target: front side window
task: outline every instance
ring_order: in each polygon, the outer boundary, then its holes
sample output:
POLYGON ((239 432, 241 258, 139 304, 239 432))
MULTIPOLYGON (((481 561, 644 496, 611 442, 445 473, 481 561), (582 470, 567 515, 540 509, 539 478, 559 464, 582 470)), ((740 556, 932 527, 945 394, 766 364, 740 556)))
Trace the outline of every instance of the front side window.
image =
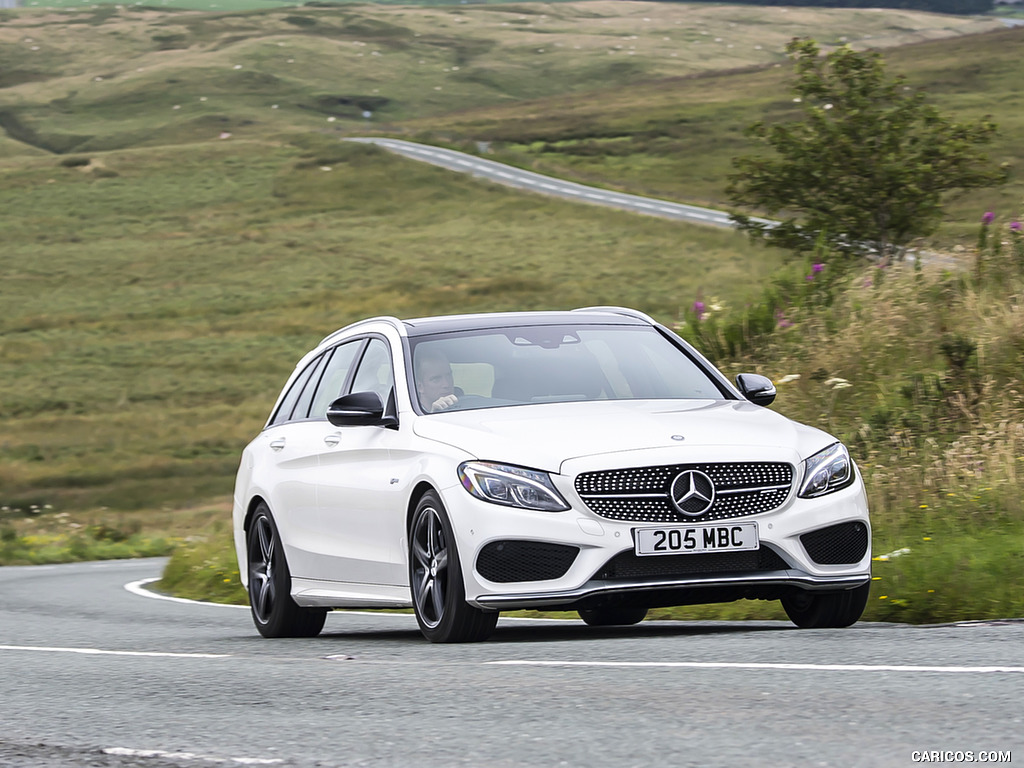
POLYGON ((724 399, 725 392, 698 364, 652 327, 592 326, 544 326, 437 334, 412 341, 413 379, 419 406, 424 413, 534 403, 634 399, 724 399))
POLYGON ((380 395, 382 402, 387 404, 394 388, 394 378, 388 344, 381 338, 371 338, 361 359, 351 387, 351 392, 361 392, 372 391, 380 395))

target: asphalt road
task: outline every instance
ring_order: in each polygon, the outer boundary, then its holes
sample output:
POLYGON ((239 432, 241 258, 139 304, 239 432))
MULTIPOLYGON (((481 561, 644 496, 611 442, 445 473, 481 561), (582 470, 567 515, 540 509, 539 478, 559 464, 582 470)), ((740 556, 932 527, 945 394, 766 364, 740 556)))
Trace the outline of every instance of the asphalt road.
POLYGON ((355 142, 374 144, 397 154, 458 172, 465 173, 497 183, 545 195, 586 203, 602 205, 647 215, 720 227, 734 227, 727 212, 608 190, 550 177, 458 151, 396 139, 371 137, 346 139, 355 142))
POLYGON ((577 622, 502 619, 492 640, 477 645, 437 646, 422 640, 410 615, 332 612, 321 638, 267 641, 257 636, 245 609, 154 599, 127 590, 124 585, 160 575, 163 559, 0 569, 0 766, 11 767, 238 765, 331 766, 610 766, 911 766, 914 750, 1003 751, 1024 760, 1024 621, 933 627, 860 624, 845 630, 797 630, 782 622, 647 622, 632 628, 594 629, 577 622))

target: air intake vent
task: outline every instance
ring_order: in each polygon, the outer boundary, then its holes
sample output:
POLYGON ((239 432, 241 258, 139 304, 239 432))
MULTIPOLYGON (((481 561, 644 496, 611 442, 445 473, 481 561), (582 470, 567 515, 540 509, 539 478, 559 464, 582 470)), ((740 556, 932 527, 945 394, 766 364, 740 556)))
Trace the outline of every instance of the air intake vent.
POLYGON ((478 555, 476 570, 484 578, 490 581, 499 583, 540 581, 556 579, 564 576, 575 560, 579 552, 579 547, 543 542, 520 540, 504 540, 492 542, 484 546, 478 555))
POLYGON ((800 539, 809 557, 818 565, 832 565, 857 563, 865 556, 868 546, 868 530, 866 525, 858 520, 831 526, 802 535, 800 539))

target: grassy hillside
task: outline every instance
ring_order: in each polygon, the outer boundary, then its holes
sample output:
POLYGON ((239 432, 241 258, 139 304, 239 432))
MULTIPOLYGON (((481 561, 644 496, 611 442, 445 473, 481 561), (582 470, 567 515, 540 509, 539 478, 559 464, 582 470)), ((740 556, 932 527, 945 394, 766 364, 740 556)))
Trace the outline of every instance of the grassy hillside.
MULTIPOLYGON (((67 509, 177 505, 227 493, 239 446, 257 430, 288 366, 320 334, 363 315, 617 303, 634 305, 670 321, 698 290, 737 302, 781 263, 781 254, 753 250, 736 235, 534 198, 468 180, 337 141, 386 121, 394 131, 456 126, 469 106, 517 102, 517 117, 560 104, 569 116, 585 105, 578 127, 604 143, 608 125, 665 122, 672 103, 663 96, 680 83, 711 87, 703 98, 739 115, 762 103, 781 46, 792 34, 890 44, 990 30, 994 21, 911 13, 769 9, 752 16, 749 8, 599 1, 574 3, 390 8, 379 6, 301 7, 226 14, 105 5, 81 9, 0 11, 0 174, 5 246, 0 255, 0 357, 7 373, 0 382, 0 502, 13 509, 56 503, 67 509), (724 79, 691 76, 724 65, 749 72, 724 79)), ((633 154, 622 164, 585 172, 605 184, 627 186, 640 177, 658 178, 650 157, 633 154)), ((534 126, 496 111, 485 118, 508 127, 511 145, 533 146, 534 126)), ((709 197, 681 176, 675 189, 654 183, 652 189, 678 199, 709 197)), ((710 170, 692 163, 695 174, 710 186, 710 170)))
MULTIPOLYGON (((735 156, 756 151, 742 133, 754 120, 783 120, 797 117, 789 90, 793 74, 788 64, 640 82, 629 88, 612 86, 597 91, 509 106, 486 107, 434 118, 409 121, 403 127, 427 140, 467 146, 478 140, 490 140, 496 156, 515 164, 564 177, 638 193, 729 208, 724 182, 735 156)), ((950 202, 945 225, 924 245, 943 248, 972 244, 980 211, 1019 212, 1024 195, 1024 176, 1019 170, 1024 159, 1024 95, 1018 85, 1024 77, 1024 27, 956 39, 909 45, 884 52, 889 73, 906 75, 911 86, 925 89, 932 103, 956 120, 969 121, 992 115, 1000 134, 987 151, 992 159, 1016 169, 1006 187, 974 191, 950 202)))
POLYGON ((250 136, 273 131, 324 128, 328 119, 348 130, 545 97, 561 100, 570 94, 701 72, 769 65, 783 61, 782 47, 792 36, 811 36, 828 43, 842 39, 886 47, 999 29, 997 20, 905 12, 733 7, 594 0, 574 3, 424 7, 355 6, 283 8, 243 13, 206 13, 127 6, 91 6, 88 10, 0 11, 0 124, 11 137, 54 152, 91 151, 207 140, 224 131, 250 136))
POLYGON ((167 148, 105 153, 83 166, 47 156, 5 169, 0 201, 6 217, 0 328, 0 418, 3 424, 1 479, 5 505, 104 506, 124 509, 191 502, 229 492, 240 446, 258 431, 285 377, 299 357, 329 331, 361 317, 383 313, 406 316, 457 311, 569 307, 597 303, 631 304, 672 319, 695 291, 714 287, 730 300, 738 301, 780 265, 781 255, 754 251, 739 235, 529 196, 400 159, 373 148, 314 135, 286 142, 193 144, 187 153, 167 148))

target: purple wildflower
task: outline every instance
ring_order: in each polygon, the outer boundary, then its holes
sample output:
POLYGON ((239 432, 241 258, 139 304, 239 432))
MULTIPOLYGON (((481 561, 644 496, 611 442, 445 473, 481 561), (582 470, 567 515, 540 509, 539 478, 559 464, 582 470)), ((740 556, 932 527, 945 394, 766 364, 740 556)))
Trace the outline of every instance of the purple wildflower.
POLYGON ((824 263, 815 263, 812 267, 812 272, 816 274, 822 272, 825 267, 824 263))
POLYGON ((988 211, 983 214, 982 220, 982 224, 987 226, 993 222, 995 215, 993 211, 988 211))
POLYGON ((813 274, 808 274, 805 279, 808 281, 812 281, 815 279, 815 275, 812 273, 813 274))
POLYGON ((698 300, 693 303, 693 310, 698 320, 702 320, 705 314, 705 305, 703 301, 698 300))
POLYGON ((1009 226, 1010 230, 1016 233, 1020 233, 1022 230, 1022 226, 1021 222, 1017 221, 1012 221, 1009 226))

